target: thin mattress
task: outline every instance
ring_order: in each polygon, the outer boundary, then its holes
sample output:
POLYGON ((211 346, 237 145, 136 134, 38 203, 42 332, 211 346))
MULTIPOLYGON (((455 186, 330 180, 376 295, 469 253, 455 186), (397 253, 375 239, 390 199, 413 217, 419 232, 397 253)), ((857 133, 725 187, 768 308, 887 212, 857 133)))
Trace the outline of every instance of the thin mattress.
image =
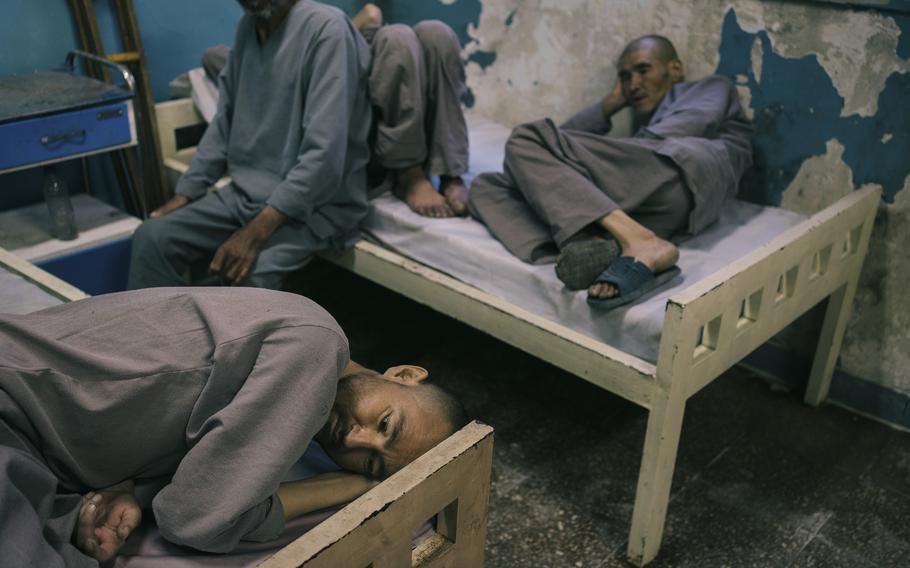
MULTIPOLYGON (((402 254, 529 311, 652 363, 656 362, 666 302, 670 296, 754 250, 789 228, 804 220, 804 216, 778 208, 761 206, 734 199, 725 204, 719 220, 705 231, 680 243, 679 266, 683 273, 665 286, 632 305, 606 312, 586 304, 586 292, 568 290, 556 277, 553 264, 533 265, 522 262, 513 256, 477 221, 467 218, 433 219, 416 215, 401 201, 387 194, 374 198, 372 210, 365 224, 368 237, 402 254)), ((511 130, 470 111, 466 113, 471 147, 470 169, 465 181, 484 171, 501 171, 505 144, 511 130)))

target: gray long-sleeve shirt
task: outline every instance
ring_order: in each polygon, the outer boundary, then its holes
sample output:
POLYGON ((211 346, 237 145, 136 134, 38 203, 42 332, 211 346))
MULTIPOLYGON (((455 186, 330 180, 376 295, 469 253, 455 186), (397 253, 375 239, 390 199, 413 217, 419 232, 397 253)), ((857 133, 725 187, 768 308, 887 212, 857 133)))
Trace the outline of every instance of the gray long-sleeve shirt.
POLYGON ((367 211, 366 165, 369 159, 368 138, 371 118, 366 86, 370 65, 370 48, 340 10, 308 0, 298 1, 279 28, 261 45, 256 34, 254 18, 246 14, 240 21, 230 58, 219 77, 219 100, 217 113, 202 139, 190 168, 177 184, 177 193, 192 199, 199 198, 226 172, 246 199, 232 204, 241 219, 249 219, 266 203, 311 228, 318 237, 348 241, 367 211))
MULTIPOLYGON (((694 207, 690 217, 689 230, 694 235, 716 220, 725 199, 735 195, 741 176, 752 165, 752 125, 743 112, 735 86, 725 77, 714 75, 697 81, 676 83, 668 92, 646 124, 641 125, 627 142, 639 144, 671 159, 681 170, 686 185, 694 195, 694 207)), ((600 134, 608 133, 611 126, 599 103, 581 111, 563 124, 561 128, 600 134)))
POLYGON ((65 490, 83 492, 127 480, 171 479, 154 498, 153 511, 163 536, 173 542, 216 553, 232 550, 240 540, 270 540, 284 530, 283 509, 275 494, 281 480, 328 417, 339 375, 349 360, 348 342, 334 319, 314 302, 293 294, 249 288, 161 288, 101 296, 24 315, 0 315, 0 419, 22 433, 65 490))

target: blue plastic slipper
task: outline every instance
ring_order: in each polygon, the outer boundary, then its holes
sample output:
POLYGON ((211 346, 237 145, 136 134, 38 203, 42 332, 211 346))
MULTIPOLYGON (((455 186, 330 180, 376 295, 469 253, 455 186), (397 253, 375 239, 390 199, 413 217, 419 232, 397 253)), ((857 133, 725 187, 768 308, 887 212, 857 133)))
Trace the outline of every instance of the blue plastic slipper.
POLYGON ((631 303, 645 294, 666 283, 682 272, 675 266, 670 268, 655 275, 646 265, 629 256, 621 256, 612 262, 595 280, 593 284, 602 283, 608 283, 617 288, 619 292, 616 296, 609 298, 597 298, 587 297, 587 303, 600 309, 608 310, 631 303))

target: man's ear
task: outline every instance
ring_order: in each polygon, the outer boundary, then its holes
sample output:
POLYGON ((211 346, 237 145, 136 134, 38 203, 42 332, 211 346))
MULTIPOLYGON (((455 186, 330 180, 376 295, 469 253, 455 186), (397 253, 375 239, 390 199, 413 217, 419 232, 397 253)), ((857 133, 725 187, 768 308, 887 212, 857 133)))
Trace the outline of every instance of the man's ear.
POLYGON ((685 80, 684 69, 682 61, 678 59, 675 59, 669 62, 668 66, 671 76, 673 83, 681 82, 685 80))
POLYGON ((388 368, 383 375, 383 377, 394 382, 410 386, 416 385, 427 379, 429 375, 428 371, 421 367, 413 365, 399 365, 388 368))

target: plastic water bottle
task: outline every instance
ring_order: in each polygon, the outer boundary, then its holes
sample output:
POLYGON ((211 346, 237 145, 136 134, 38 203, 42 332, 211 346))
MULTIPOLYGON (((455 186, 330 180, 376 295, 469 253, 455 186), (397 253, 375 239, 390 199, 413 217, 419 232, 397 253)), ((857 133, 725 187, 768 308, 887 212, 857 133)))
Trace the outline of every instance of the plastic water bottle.
POLYGON ((67 187, 63 179, 58 175, 53 167, 49 166, 45 170, 43 185, 43 191, 45 199, 51 217, 53 235, 59 240, 74 240, 78 234, 74 212, 67 187))

